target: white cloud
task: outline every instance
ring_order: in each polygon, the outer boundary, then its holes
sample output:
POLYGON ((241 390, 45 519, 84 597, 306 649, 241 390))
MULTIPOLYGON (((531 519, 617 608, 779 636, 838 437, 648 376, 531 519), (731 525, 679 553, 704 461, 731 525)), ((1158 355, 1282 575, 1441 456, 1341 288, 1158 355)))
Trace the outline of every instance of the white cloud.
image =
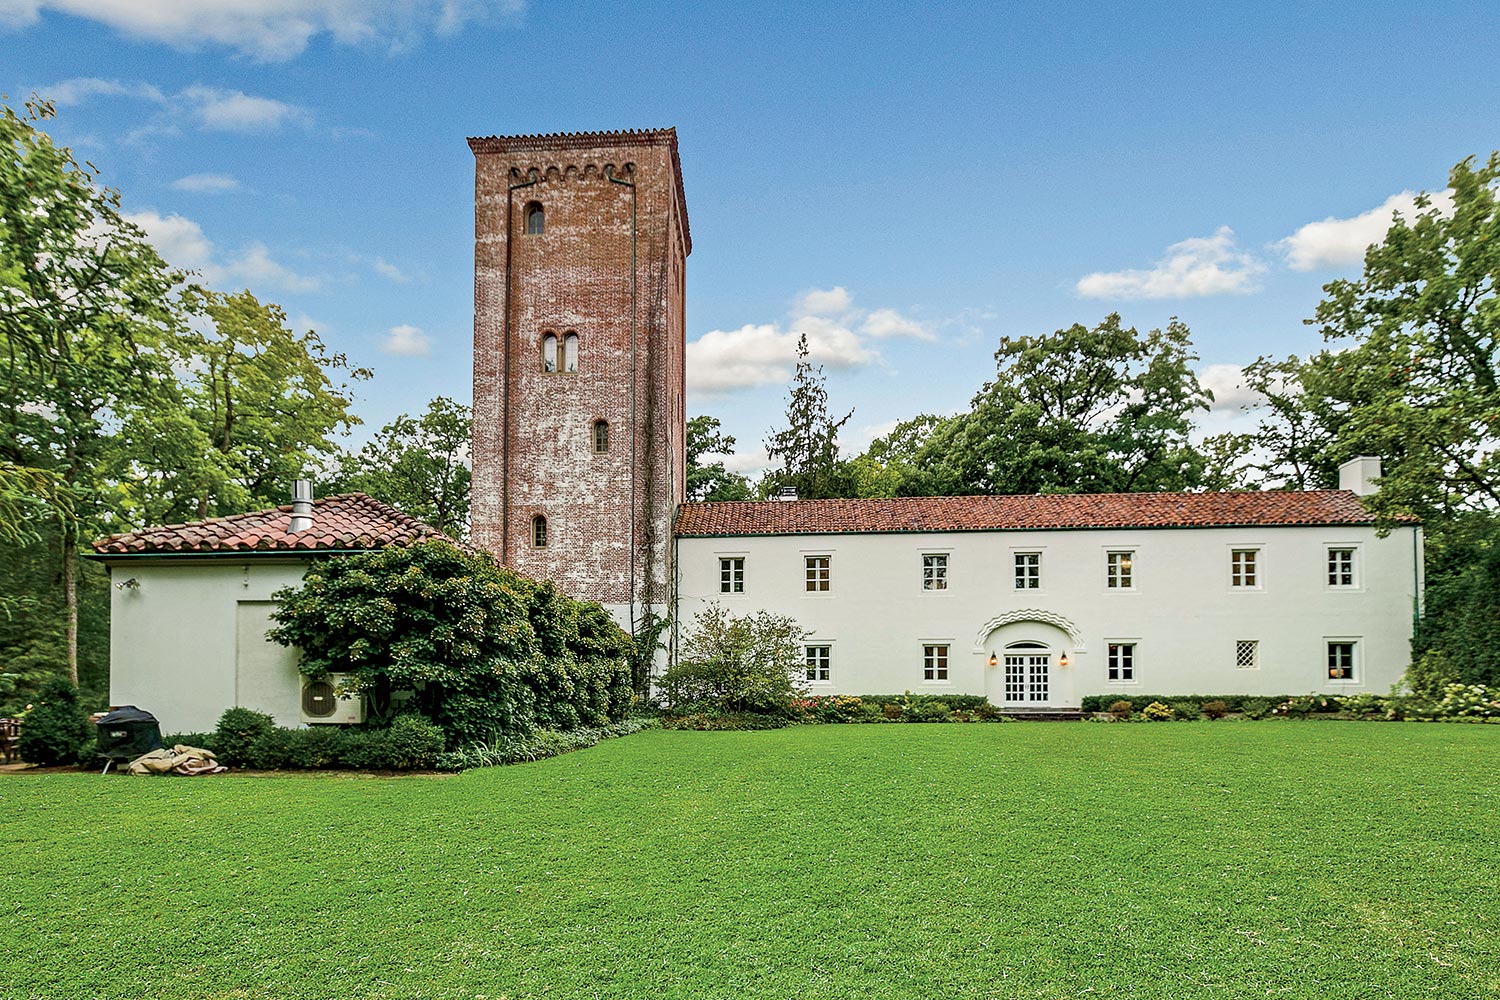
POLYGON ((288 124, 309 124, 312 117, 305 109, 277 100, 249 95, 239 91, 196 85, 184 89, 178 96, 186 103, 189 115, 206 130, 245 133, 269 132, 288 124))
MULTIPOLYGON (((1342 219, 1331 217, 1304 225, 1293 234, 1274 245, 1286 255, 1288 266, 1294 270, 1302 271, 1361 262, 1368 247, 1383 240, 1392 224, 1394 216, 1399 215, 1408 222, 1414 219, 1420 211, 1415 204, 1417 192, 1403 191, 1390 197, 1379 206, 1354 217, 1342 219)), ((1444 214, 1451 213, 1453 206, 1451 190, 1431 195, 1431 206, 1444 214)))
POLYGON ((171 187, 177 190, 194 193, 223 193, 238 190, 240 186, 237 179, 229 175, 213 173, 199 173, 185 176, 172 182, 171 187))
POLYGON ((141 228, 163 259, 173 266, 198 272, 208 284, 222 290, 230 290, 227 286, 238 284, 295 292, 315 291, 321 284, 317 278, 298 274, 272 258, 267 247, 257 242, 249 244, 237 254, 227 260, 221 259, 214 244, 195 221, 174 213, 164 216, 154 210, 124 214, 125 219, 141 228))
POLYGON ((1264 263, 1236 246, 1233 230, 1224 225, 1209 237, 1191 238, 1170 246, 1163 257, 1152 268, 1092 273, 1077 281, 1076 290, 1079 295, 1089 298, 1152 299, 1196 297, 1224 294, 1245 294, 1258 290, 1256 279, 1267 269, 1264 263))
POLYGON ((904 316, 892 309, 878 309, 870 312, 861 323, 860 332, 866 335, 882 339, 901 336, 930 341, 935 339, 935 334, 924 324, 904 316))
POLYGON ((371 265, 372 269, 381 276, 398 283, 406 283, 411 280, 409 275, 402 271, 396 266, 380 258, 376 258, 371 265))
POLYGON ((726 471, 754 477, 771 467, 773 464, 764 446, 752 450, 721 456, 714 456, 715 460, 722 459, 726 471))
POLYGON ((852 308, 852 296, 843 286, 837 286, 830 289, 811 289, 801 294, 796 302, 795 311, 796 315, 815 316, 841 315, 852 308))
POLYGON ((1260 393, 1247 387, 1244 383, 1244 372, 1241 366, 1233 364, 1210 364, 1197 371, 1198 382, 1214 394, 1213 411, 1236 411, 1246 406, 1253 406, 1265 401, 1265 397, 1260 393))
POLYGON ((263 63, 285 61, 302 53, 313 38, 326 34, 339 44, 380 46, 394 52, 413 46, 428 34, 450 35, 461 31, 467 24, 495 13, 516 14, 524 8, 523 0, 0 0, 0 27, 20 29, 36 22, 44 9, 104 23, 127 36, 190 50, 210 46, 224 46, 263 63))
POLYGON ((805 333, 808 338, 809 361, 833 370, 848 370, 873 363, 878 357, 866 348, 854 332, 841 324, 821 317, 801 317, 785 329, 775 324, 748 324, 734 331, 710 331, 686 346, 689 387, 695 393, 712 395, 757 385, 785 383, 790 380, 797 358, 797 347, 800 336, 805 333))
MULTIPOLYGON (((142 82, 128 83, 117 80, 88 77, 66 79, 53 85, 35 88, 41 95, 62 107, 79 105, 95 97, 122 96, 164 103, 167 97, 156 87, 142 82)), ((1 7, 5 0, 0 0, 1 7)))
POLYGON ((390 328, 380 346, 380 350, 386 353, 399 356, 418 357, 430 355, 432 347, 430 339, 422 329, 408 324, 402 324, 390 328))

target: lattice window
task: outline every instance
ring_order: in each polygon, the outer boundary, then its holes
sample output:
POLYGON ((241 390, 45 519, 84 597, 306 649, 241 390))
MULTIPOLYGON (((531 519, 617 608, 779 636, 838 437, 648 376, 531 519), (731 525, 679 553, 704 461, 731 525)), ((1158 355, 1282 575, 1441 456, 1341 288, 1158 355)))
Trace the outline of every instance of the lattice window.
POLYGON ((1041 553, 1037 552, 1014 554, 1015 589, 1040 589, 1040 575, 1041 553))
POLYGON ((744 575, 745 559, 741 557, 720 558, 721 593, 744 593, 744 575))
POLYGON ((928 644, 923 646, 923 676, 925 681, 946 681, 948 677, 948 668, 949 648, 948 644, 928 644))
POLYGON ((831 556, 805 556, 805 591, 810 592, 828 592, 831 588, 831 556))
POLYGON ((828 682, 830 678, 831 647, 827 645, 806 645, 805 650, 806 680, 810 682, 828 682))
POLYGON ((1108 681, 1125 682, 1134 681, 1135 643, 1109 643, 1107 650, 1107 677, 1108 681))
POLYGON ((1240 639, 1235 642, 1235 666, 1240 669, 1259 669, 1259 640, 1240 639))

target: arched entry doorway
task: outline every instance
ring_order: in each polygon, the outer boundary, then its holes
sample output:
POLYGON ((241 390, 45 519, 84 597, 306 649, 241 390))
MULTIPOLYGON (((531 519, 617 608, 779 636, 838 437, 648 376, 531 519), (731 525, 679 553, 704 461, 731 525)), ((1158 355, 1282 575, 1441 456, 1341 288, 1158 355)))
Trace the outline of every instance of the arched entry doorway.
POLYGON ((993 705, 1017 709, 1043 709, 1076 705, 1072 667, 1079 653, 1085 652, 1082 638, 1071 621, 1054 613, 1032 609, 1008 612, 985 623, 976 636, 975 648, 985 663, 985 695, 993 705))

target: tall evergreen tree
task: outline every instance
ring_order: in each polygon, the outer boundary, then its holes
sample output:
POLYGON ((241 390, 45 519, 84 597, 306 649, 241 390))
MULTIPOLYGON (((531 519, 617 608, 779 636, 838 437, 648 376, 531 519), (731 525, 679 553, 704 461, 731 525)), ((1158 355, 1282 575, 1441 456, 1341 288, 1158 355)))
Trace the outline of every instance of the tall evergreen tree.
POLYGON ((788 392, 785 414, 787 427, 770 432, 765 442, 768 455, 773 461, 779 460, 781 467, 768 472, 761 485, 762 495, 773 496, 783 488, 794 487, 801 499, 817 499, 852 495, 853 478, 839 456, 837 435, 852 416, 853 409, 835 421, 830 415, 823 367, 813 365, 808 359, 809 350, 805 333, 798 341, 796 368, 788 392))

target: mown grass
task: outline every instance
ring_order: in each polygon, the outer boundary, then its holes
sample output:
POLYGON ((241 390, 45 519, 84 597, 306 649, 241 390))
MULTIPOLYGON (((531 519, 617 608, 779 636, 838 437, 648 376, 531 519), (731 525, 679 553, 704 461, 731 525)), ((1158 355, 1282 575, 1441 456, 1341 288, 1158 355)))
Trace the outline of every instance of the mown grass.
POLYGON ((0 909, 0 998, 1036 997, 1482 997, 1500 995, 1500 727, 1268 722, 1177 725, 838 726, 749 733, 648 732, 540 763, 437 778, 318 776, 143 779, 61 775, 0 778, 0 838, 7 874, 0 909))

